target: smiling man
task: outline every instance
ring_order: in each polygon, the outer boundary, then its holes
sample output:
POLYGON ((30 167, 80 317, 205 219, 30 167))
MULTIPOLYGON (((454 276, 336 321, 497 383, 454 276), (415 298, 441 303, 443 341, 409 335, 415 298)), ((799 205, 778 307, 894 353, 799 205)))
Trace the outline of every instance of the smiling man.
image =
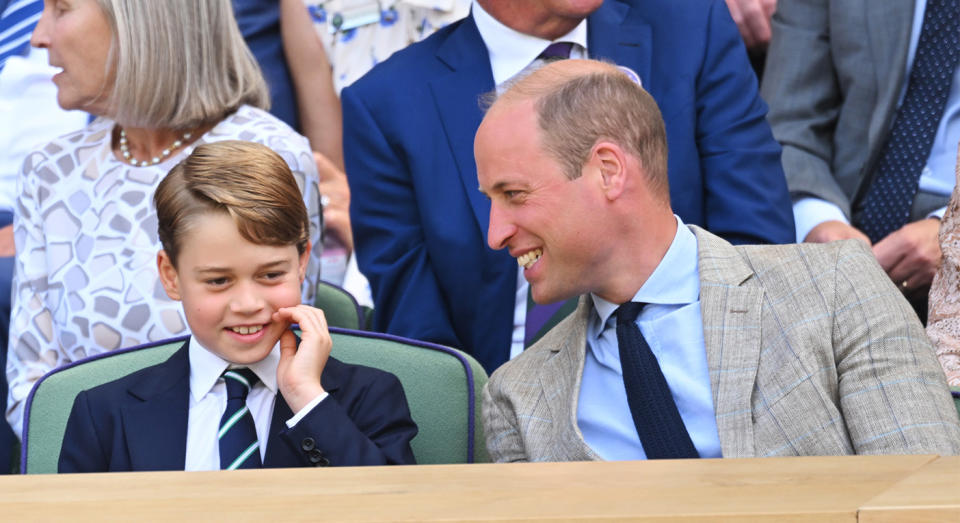
POLYGON ((483 415, 488 449, 496 461, 527 461, 905 453, 960 453, 960 426, 942 373, 915 314, 863 244, 854 240, 826 245, 735 246, 697 227, 684 225, 671 210, 668 185, 666 131, 655 101, 632 79, 612 65, 584 60, 569 60, 548 65, 511 86, 490 108, 476 135, 475 150, 480 190, 490 198, 489 245, 517 257, 537 303, 548 303, 583 294, 576 311, 531 347, 493 373, 484 393, 483 415))

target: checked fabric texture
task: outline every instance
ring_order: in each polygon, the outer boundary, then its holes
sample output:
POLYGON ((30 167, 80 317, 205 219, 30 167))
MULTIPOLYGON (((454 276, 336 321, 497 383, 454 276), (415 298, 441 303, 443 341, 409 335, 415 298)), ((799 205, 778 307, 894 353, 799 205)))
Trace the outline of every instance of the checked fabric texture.
POLYGON ((617 325, 616 330, 623 376, 629 407, 644 451, 648 459, 699 458, 698 453, 686 429, 656 358, 635 322, 645 303, 627 302, 616 309, 617 325))
POLYGON ((928 0, 920 36, 905 96, 881 155, 876 175, 865 196, 861 214, 857 220, 859 227, 873 242, 877 242, 908 222, 922 169, 930 153, 932 143, 948 97, 952 77, 960 56, 960 3, 956 0, 928 0))
POLYGON ((246 399, 250 390, 260 380, 252 370, 245 369, 228 369, 222 376, 226 384, 228 398, 225 411, 221 419, 218 432, 221 469, 228 470, 262 467, 259 444, 253 417, 246 405, 246 399))

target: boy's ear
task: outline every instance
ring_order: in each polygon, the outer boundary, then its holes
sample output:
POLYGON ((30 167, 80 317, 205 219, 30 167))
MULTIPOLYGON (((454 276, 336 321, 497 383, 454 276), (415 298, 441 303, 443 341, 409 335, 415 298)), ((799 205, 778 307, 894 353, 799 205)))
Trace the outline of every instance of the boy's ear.
POLYGON ((181 297, 179 290, 178 274, 170 258, 164 250, 160 250, 157 255, 157 259, 158 271, 161 282, 168 296, 173 300, 180 301, 181 297))
POLYGON ((304 251, 299 257, 298 272, 299 281, 301 286, 305 280, 306 272, 312 246, 312 244, 309 240, 304 251))

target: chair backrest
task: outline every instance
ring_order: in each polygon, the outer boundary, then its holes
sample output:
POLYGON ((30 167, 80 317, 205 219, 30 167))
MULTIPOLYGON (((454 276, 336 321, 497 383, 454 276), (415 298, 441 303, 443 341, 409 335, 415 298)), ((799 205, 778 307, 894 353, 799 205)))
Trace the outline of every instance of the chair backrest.
POLYGON ((393 373, 401 382, 414 420, 420 429, 411 444, 418 464, 489 462, 481 426, 480 402, 482 389, 487 380, 487 374, 476 360, 461 351, 438 345, 385 334, 330 328, 333 341, 332 355, 341 361, 378 368, 393 373))
POLYGON ((357 330, 364 330, 367 326, 365 313, 352 295, 341 287, 325 282, 319 281, 316 287, 314 306, 324 311, 325 317, 329 326, 357 330))
MULTIPOLYGON (((419 432, 412 442, 414 454, 420 464, 489 462, 481 427, 479 408, 482 388, 488 378, 482 367, 470 356, 451 348, 388 335, 335 328, 331 328, 333 343, 332 355, 341 361, 378 368, 393 373, 401 382, 419 432)), ((164 361, 181 346, 186 336, 87 358, 51 372, 37 382, 27 399, 21 453, 21 473, 55 473, 66 424, 75 396, 81 391, 119 378, 142 368, 164 361)))
POLYGON ((57 473, 59 456, 67 421, 76 395, 82 391, 119 378, 141 369, 164 361, 178 349, 189 336, 184 336, 106 353, 79 360, 61 368, 52 371, 43 377, 34 385, 25 405, 20 468, 21 473, 57 473))

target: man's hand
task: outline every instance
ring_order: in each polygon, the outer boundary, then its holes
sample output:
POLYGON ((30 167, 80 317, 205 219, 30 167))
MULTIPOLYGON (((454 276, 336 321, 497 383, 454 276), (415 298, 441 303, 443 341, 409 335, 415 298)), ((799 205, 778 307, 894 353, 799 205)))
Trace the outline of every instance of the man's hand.
POLYGON ((326 203, 323 210, 324 228, 329 232, 335 235, 346 248, 349 255, 353 248, 352 229, 349 214, 350 192, 347 180, 346 174, 320 153, 313 152, 319 176, 319 190, 326 203))
POLYGON ((826 243, 834 241, 849 239, 854 239, 861 240, 869 246, 871 242, 867 236, 855 227, 838 220, 829 220, 819 224, 812 229, 804 239, 805 242, 818 243, 826 243))
POLYGON ((771 38, 771 28, 770 19, 776 8, 776 0, 725 0, 733 19, 737 25, 744 41, 748 49, 765 49, 768 45, 771 38))
POLYGON ((280 360, 277 371, 278 388, 294 413, 299 411, 324 391, 321 384, 321 375, 331 351, 332 343, 324 315, 321 310, 303 304, 292 307, 282 308, 273 314, 273 321, 283 321, 289 323, 298 323, 301 330, 301 343, 297 348, 295 335, 289 330, 284 331, 280 339, 280 360))
POLYGON ((906 293, 912 291, 925 293, 941 263, 942 256, 938 237, 940 220, 936 218, 929 218, 910 223, 895 231, 873 246, 873 252, 881 266, 895 283, 906 293))

